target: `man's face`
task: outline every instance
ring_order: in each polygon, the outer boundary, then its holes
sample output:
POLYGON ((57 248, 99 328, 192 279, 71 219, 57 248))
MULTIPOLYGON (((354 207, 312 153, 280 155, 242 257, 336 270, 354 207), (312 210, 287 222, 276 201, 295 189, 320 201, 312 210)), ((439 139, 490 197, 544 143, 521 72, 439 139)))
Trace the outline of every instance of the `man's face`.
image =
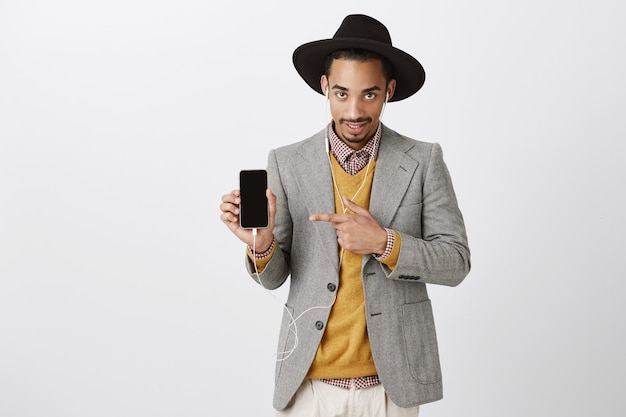
POLYGON ((382 63, 378 60, 369 60, 364 62, 342 59, 336 59, 331 64, 328 79, 324 74, 321 79, 322 92, 328 90, 331 114, 335 124, 335 131, 341 140, 354 149, 361 149, 376 132, 387 91, 391 99, 395 85, 395 80, 391 80, 387 87, 382 69, 382 63))

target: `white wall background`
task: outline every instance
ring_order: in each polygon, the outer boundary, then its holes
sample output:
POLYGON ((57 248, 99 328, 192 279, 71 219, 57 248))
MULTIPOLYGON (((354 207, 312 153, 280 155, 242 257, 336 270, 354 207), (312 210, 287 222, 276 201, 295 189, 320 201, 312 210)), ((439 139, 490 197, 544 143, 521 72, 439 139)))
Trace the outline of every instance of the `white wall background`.
POLYGON ((423 1, 217 2, 186 0, 74 1, 0 1, 0 416, 271 416, 274 351, 284 291, 271 296, 252 283, 243 270, 241 245, 218 220, 220 195, 236 187, 239 169, 264 167, 267 150, 309 136, 324 125, 324 101, 300 80, 291 63, 291 52, 301 43, 332 36, 346 13, 363 12, 381 19, 390 29, 395 45, 415 55, 427 69, 427 84, 414 98, 387 106, 385 123, 403 134, 441 143, 466 220, 473 258, 473 271, 458 288, 431 288, 440 339, 445 391, 445 400, 421 407, 423 416, 549 417, 554 416, 624 416, 625 335, 624 278, 625 195, 624 142, 626 135, 626 37, 623 1, 423 1))

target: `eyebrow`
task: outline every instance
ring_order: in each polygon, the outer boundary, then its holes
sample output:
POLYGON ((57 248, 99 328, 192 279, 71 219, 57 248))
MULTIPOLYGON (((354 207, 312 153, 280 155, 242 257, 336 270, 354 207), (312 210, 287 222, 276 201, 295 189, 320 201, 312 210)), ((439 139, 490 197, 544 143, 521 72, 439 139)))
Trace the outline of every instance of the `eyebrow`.
MULTIPOLYGON (((375 91, 381 91, 381 88, 378 86, 372 86, 361 91, 364 93, 369 93, 375 91)), ((343 91, 348 91, 350 90, 346 87, 336 84, 332 87, 333 90, 337 89, 343 91)))

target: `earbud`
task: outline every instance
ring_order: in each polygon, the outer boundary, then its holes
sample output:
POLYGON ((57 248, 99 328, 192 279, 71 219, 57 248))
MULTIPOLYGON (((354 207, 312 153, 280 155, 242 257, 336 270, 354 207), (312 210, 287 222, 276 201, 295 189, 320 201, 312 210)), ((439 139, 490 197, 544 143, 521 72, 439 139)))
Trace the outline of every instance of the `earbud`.
POLYGON ((386 95, 385 102, 388 102, 389 98, 389 92, 387 91, 386 95))
POLYGON ((326 98, 328 99, 329 90, 330 89, 326 88, 325 93, 326 98))

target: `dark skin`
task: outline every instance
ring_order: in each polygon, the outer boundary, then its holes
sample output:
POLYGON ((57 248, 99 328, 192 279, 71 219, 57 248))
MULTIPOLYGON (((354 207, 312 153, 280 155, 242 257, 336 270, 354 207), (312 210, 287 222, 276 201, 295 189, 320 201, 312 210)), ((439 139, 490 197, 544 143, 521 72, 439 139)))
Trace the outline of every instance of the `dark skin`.
MULTIPOLYGON (((377 60, 359 61, 343 59, 336 59, 331 65, 328 77, 324 74, 320 80, 322 91, 329 91, 328 96, 336 133, 342 141, 355 150, 361 149, 374 134, 378 126, 386 95, 391 98, 395 89, 395 80, 391 80, 387 83, 383 74, 381 62, 377 60)), ((324 213, 314 214, 309 217, 310 221, 330 222, 335 229, 339 245, 344 249, 359 254, 380 254, 384 252, 387 241, 387 234, 367 209, 359 206, 344 196, 343 201, 345 212, 340 214, 334 213, 324 213)), ((250 229, 242 229, 239 224, 239 190, 235 190, 223 196, 220 208, 222 213, 220 218, 237 237, 249 246, 253 246, 254 238, 250 229)), ((276 197, 268 188, 267 193, 269 204, 269 227, 257 231, 255 252, 260 253, 266 251, 270 246, 274 237, 273 233, 276 210, 276 197)))

